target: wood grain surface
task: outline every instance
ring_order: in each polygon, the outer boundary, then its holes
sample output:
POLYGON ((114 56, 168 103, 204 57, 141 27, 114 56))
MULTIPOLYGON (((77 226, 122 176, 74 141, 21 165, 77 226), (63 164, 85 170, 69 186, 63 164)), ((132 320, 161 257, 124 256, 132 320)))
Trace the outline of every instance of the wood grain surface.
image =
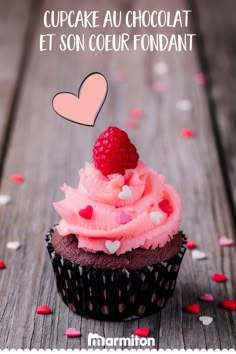
MULTIPOLYGON (((4 75, 5 62, 15 56, 15 61, 6 79, 9 89, 6 97, 2 97, 0 146, 5 146, 0 193, 12 195, 12 204, 0 208, 0 258, 5 260, 7 268, 0 271, 0 349, 7 348, 87 348, 87 337, 90 332, 107 337, 129 337, 136 327, 150 327, 150 336, 156 339, 156 348, 236 348, 236 313, 221 309, 218 303, 227 298, 236 299, 236 252, 235 247, 221 249, 218 244, 219 235, 235 238, 235 227, 229 190, 235 190, 235 139, 234 100, 227 95, 235 86, 231 70, 225 68, 221 71, 211 67, 213 62, 221 69, 221 63, 230 63, 233 69, 234 51, 229 49, 236 35, 233 23, 233 1, 217 2, 217 12, 224 14, 220 25, 216 14, 212 15, 213 1, 207 2, 208 6, 196 1, 172 0, 100 1, 90 0, 77 2, 73 1, 46 0, 38 2, 36 8, 25 0, 26 11, 17 9, 17 1, 9 2, 9 14, 1 28, 1 67, 0 78, 4 75), (63 197, 59 187, 65 182, 74 187, 78 182, 78 169, 84 166, 85 161, 91 161, 92 146, 97 135, 109 125, 117 125, 124 130, 129 108, 141 108, 144 113, 137 129, 129 131, 130 138, 136 145, 142 160, 149 166, 166 175, 166 180, 174 185, 182 196, 184 208, 182 228, 188 237, 195 239, 200 250, 206 252, 208 259, 201 261, 193 260, 189 250, 185 256, 174 296, 162 312, 146 318, 122 323, 109 323, 83 318, 72 313, 58 297, 51 264, 45 247, 44 236, 47 230, 60 219, 52 207, 52 202, 63 197), (39 52, 39 35, 46 32, 41 19, 45 10, 50 9, 70 10, 78 7, 82 10, 99 10, 101 15, 108 9, 120 10, 139 9, 163 9, 171 11, 192 8, 195 12, 191 18, 190 30, 200 30, 202 36, 196 39, 192 52, 89 52, 62 52, 58 50, 39 52), (56 92, 65 91, 76 93, 83 78, 92 71, 100 71, 107 77, 109 85, 108 96, 94 128, 76 125, 57 116, 50 103, 56 92), (201 314, 214 317, 211 326, 202 326, 197 316, 183 312, 183 306, 197 301, 198 296, 211 291, 215 299, 213 304, 200 303, 201 314), (20 27, 17 44, 6 42, 5 28, 10 35, 15 25, 15 12, 22 11, 20 18, 20 27), (211 79, 211 88, 196 85, 193 75, 207 69, 211 79), (179 130, 186 125, 197 132, 194 138, 186 140, 179 138, 179 130), (53 315, 41 316, 35 314, 36 307, 44 302, 53 309, 53 315), (69 339, 64 335, 67 327, 76 327, 83 334, 80 339, 69 339), (159 78, 154 71, 155 63, 164 61, 168 66, 168 73, 159 78), (183 112, 175 107, 182 98, 192 101, 192 110, 183 112), (157 79, 165 83, 167 90, 158 96, 151 88, 157 79), (9 181, 12 173, 23 173, 26 181, 18 186, 9 181), (228 280, 223 284, 217 284, 210 277, 215 272, 227 274, 228 280), (19 240, 23 246, 16 252, 6 249, 6 241, 19 240), (112 74, 116 71, 125 71, 127 81, 119 83, 112 80, 112 74), (222 35, 221 60, 215 57, 218 30, 222 35), (31 34, 29 44, 23 45, 27 26, 31 34), (24 69, 19 81, 19 61, 22 56, 24 69), (208 18, 212 18, 211 30, 206 27, 208 18), (18 96, 13 95, 16 82, 19 90, 18 96), (8 123, 12 103, 15 108, 8 123), (31 11, 32 17, 29 23, 27 11, 31 11), (2 60, 2 47, 6 58, 2 60), (231 85, 225 80, 226 73, 231 85), (214 96, 221 92, 221 98, 214 96)), ((57 29, 57 33, 76 33, 76 29, 57 29)), ((140 33, 156 32, 147 28, 136 30, 140 33)), ((85 33, 99 33, 99 29, 88 29, 85 33)), ((4 80, 0 80, 0 93, 4 91, 4 80)), ((163 33, 170 34, 173 29, 163 29, 163 33)), ((121 27, 116 33, 128 31, 121 27)), ((5 8, 2 0, 0 7, 5 8)))

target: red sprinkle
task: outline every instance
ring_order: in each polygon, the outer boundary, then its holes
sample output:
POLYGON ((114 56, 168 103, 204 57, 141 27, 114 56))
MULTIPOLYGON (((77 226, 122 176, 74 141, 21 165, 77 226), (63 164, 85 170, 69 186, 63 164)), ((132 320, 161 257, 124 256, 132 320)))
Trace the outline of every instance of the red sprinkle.
POLYGON ((48 306, 44 305, 40 305, 37 309, 37 311, 36 309, 37 314, 51 314, 52 312, 52 311, 48 306))
POLYGON ((223 282, 227 280, 227 277, 223 274, 214 273, 212 276, 212 279, 217 282, 223 282))
POLYGON ((167 199, 165 199, 161 201, 158 205, 163 212, 167 214, 171 214, 173 211, 173 209, 171 204, 169 200, 167 199))
POLYGON ((190 304, 184 307, 184 310, 187 312, 195 314, 199 314, 200 310, 199 305, 196 303, 192 303, 194 304, 190 304))
POLYGON ((221 302, 221 307, 222 307, 229 310, 233 311, 236 310, 236 301, 234 300, 225 300, 221 302))
POLYGON ((145 327, 141 328, 136 328, 133 332, 134 334, 140 337, 148 337, 149 333, 149 328, 145 327))
POLYGON ((180 136, 185 139, 192 138, 195 134, 194 130, 190 128, 182 128, 180 131, 180 136))
POLYGON ((80 209, 78 213, 81 217, 87 219, 91 219, 93 214, 93 207, 90 205, 86 206, 84 209, 80 209))
POLYGON ((135 120, 129 120, 131 119, 127 120, 125 124, 128 129, 136 129, 138 126, 138 122, 135 120))
POLYGON ((190 249, 194 249, 196 246, 195 240, 194 242, 192 239, 187 239, 187 248, 190 249))
POLYGON ((129 115, 131 118, 135 118, 135 119, 137 118, 141 118, 143 114, 143 111, 140 109, 134 108, 129 111, 129 115))
POLYGON ((11 178, 10 176, 12 182, 17 183, 15 184, 20 184, 24 182, 24 176, 20 174, 13 174, 12 176, 11 174, 11 178))
POLYGON ((0 269, 2 269, 6 268, 6 267, 5 263, 1 260, 0 261, 0 269))

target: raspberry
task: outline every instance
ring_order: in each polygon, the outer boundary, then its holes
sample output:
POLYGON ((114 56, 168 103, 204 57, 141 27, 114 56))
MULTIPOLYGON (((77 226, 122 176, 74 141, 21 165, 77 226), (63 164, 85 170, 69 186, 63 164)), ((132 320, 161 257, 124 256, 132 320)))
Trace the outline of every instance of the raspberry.
POLYGON ((101 171, 105 175, 116 173, 124 174, 126 169, 132 169, 136 168, 138 162, 139 156, 135 147, 131 142, 126 132, 123 131, 116 127, 108 127, 97 139, 94 146, 93 151, 93 156, 95 167, 101 171))

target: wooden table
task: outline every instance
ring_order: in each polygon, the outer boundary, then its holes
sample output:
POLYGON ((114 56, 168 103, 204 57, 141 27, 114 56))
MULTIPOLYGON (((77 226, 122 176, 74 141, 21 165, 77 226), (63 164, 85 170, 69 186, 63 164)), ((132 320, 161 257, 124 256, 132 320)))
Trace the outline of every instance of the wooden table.
MULTIPOLYGON (((66 1, 51 0, 39 1, 0 0, 0 114, 1 194, 11 194, 12 204, 0 207, 0 257, 8 267, 0 272, 0 348, 87 348, 87 333, 92 332, 108 337, 130 337, 134 328, 148 326, 156 342, 156 348, 236 348, 236 313, 218 307, 223 299, 236 299, 236 247, 220 248, 217 240, 222 234, 235 239, 236 215, 236 106, 235 101, 236 79, 236 42, 235 0, 192 0, 158 1, 136 0, 110 1, 106 0, 66 1), (128 131, 146 165, 164 173, 182 195, 184 208, 182 228, 188 236, 196 241, 198 248, 207 254, 207 260, 197 261, 192 259, 191 252, 187 251, 180 273, 174 297, 162 312, 144 319, 121 323, 108 323, 82 318, 69 311, 57 294, 54 278, 49 258, 45 247, 44 234, 59 219, 51 203, 64 197, 59 188, 65 181, 75 187, 78 181, 77 171, 87 161, 91 161, 91 150, 96 136, 109 125, 117 125, 124 129, 129 109, 134 107, 142 109, 144 113, 137 129, 128 131), (127 10, 162 9, 173 11, 192 8, 188 33, 197 33, 192 51, 182 52, 135 51, 83 52, 39 51, 39 34, 44 33, 77 33, 75 29, 48 30, 43 27, 43 14, 47 9, 82 10, 99 10, 102 15, 106 9, 127 10), (55 93, 62 91, 77 92, 80 83, 86 75, 94 71, 100 71, 107 77, 109 84, 108 96, 94 128, 76 125, 60 118, 52 109, 51 102, 55 93), (204 327, 198 320, 198 316, 184 313, 181 307, 197 301, 199 295, 211 292, 216 300, 212 304, 200 303, 201 314, 214 317, 213 324, 204 327), (35 315, 35 310, 42 302, 53 308, 53 314, 48 316, 35 315), (65 330, 69 327, 77 327, 83 335, 80 339, 66 339, 65 330), (191 127, 197 134, 191 139, 180 139, 179 132, 182 127, 191 127), (169 72, 161 76, 153 73, 157 62, 166 62, 169 72), (25 177, 25 182, 19 186, 11 182, 10 175, 21 172, 25 177), (227 274, 227 282, 220 284, 213 281, 210 276, 215 272, 227 274), (198 72, 204 72, 208 78, 207 85, 198 85, 193 79, 198 72), (176 106, 180 100, 192 101, 192 110, 180 111, 176 106), (6 248, 6 242, 18 239, 22 245, 21 249, 13 251, 6 248), (151 89, 157 79, 166 85, 166 91, 158 94, 151 89), (124 71, 127 79, 122 83, 112 80, 112 74, 117 71, 124 71)), ((155 33, 155 29, 142 29, 136 29, 137 33, 155 33)), ((101 30, 88 28, 86 34, 97 33, 101 30)), ((122 27, 114 33, 135 31, 122 27)), ((163 29, 162 33, 170 34, 173 29, 163 29)), ((176 28, 176 33, 182 33, 185 29, 176 28)), ((102 29, 103 33, 110 33, 112 29, 102 29)))

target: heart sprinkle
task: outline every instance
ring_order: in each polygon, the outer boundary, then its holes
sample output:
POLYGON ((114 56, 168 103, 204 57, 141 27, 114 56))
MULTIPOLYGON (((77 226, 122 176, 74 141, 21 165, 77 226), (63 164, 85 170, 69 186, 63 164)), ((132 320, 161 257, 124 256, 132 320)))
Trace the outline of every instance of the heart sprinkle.
POLYGON ((130 119, 128 120, 127 120, 125 124, 126 126, 126 128, 130 129, 134 129, 138 128, 138 122, 136 120, 132 120, 130 119))
POLYGON ((143 328, 138 328, 134 329, 133 333, 138 336, 141 337, 148 337, 149 333, 149 328, 145 327, 141 327, 143 328))
POLYGON ((142 117, 143 116, 143 112, 142 110, 137 108, 132 108, 134 109, 129 110, 129 116, 130 118, 134 118, 137 119, 142 117))
POLYGON ((186 99, 182 99, 184 100, 179 100, 176 105, 176 108, 181 111, 190 111, 192 108, 192 102, 186 99))
POLYGON ((121 83, 126 81, 126 76, 124 72, 122 71, 116 71, 112 73, 112 80, 116 82, 120 82, 121 83))
POLYGON ((194 249, 196 246, 195 240, 194 242, 193 240, 188 238, 187 241, 187 249, 194 249))
POLYGON ((51 314, 52 312, 52 311, 48 306, 44 305, 41 305, 37 308, 36 313, 39 314, 51 314))
POLYGON ((160 75, 164 75, 168 73, 168 66, 166 62, 157 62, 154 67, 154 70, 155 74, 160 75))
POLYGON ((193 130, 189 128, 182 128, 180 131, 180 137, 185 139, 192 138, 195 134, 194 130, 193 130))
POLYGON ((171 214, 173 211, 172 205, 171 204, 169 200, 167 199, 165 199, 161 201, 158 205, 161 210, 165 213, 167 214, 171 214))
POLYGON ((234 245, 234 240, 231 239, 224 236, 220 237, 219 241, 219 245, 222 247, 228 247, 234 245))
POLYGON ((227 277, 223 274, 214 273, 212 276, 212 279, 217 282, 223 282, 227 280, 227 277))
POLYGON ((206 75, 203 73, 197 73, 194 77, 194 79, 197 85, 198 84, 200 86, 204 86, 207 82, 207 75, 206 75))
POLYGON ((120 242, 119 240, 113 241, 107 240, 105 243, 105 245, 108 250, 111 254, 113 254, 118 250, 120 246, 120 242))
POLYGON ((122 191, 118 194, 118 198, 122 200, 128 199, 132 198, 132 192, 130 188, 126 185, 125 184, 122 188, 122 191))
POLYGON ((132 217, 124 212, 123 210, 120 210, 117 215, 118 221, 118 223, 122 225, 123 224, 125 224, 132 220, 132 217))
POLYGON ((206 302, 213 302, 214 300, 213 295, 209 293, 206 293, 206 294, 199 296, 199 300, 206 302))
POLYGON ((81 335, 80 331, 79 331, 74 328, 69 328, 65 331, 67 332, 65 333, 67 337, 80 337, 81 335))
POLYGON ((152 88, 155 93, 160 94, 164 93, 166 90, 167 89, 165 83, 161 81, 158 81, 154 83, 152 88))
POLYGON ((197 250, 194 249, 192 252, 192 258, 196 260, 202 260, 207 258, 206 254, 204 252, 197 250))
POLYGON ((18 184, 20 184, 24 182, 24 176, 20 174, 13 174, 12 176, 11 174, 11 178, 10 176, 12 182, 18 184))
POLYGON ((202 321, 202 324, 206 326, 211 324, 213 322, 213 318, 209 316, 200 316, 199 319, 201 323, 202 321))
POLYGON ((0 269, 2 269, 6 268, 6 267, 5 263, 1 260, 0 261, 0 269))
POLYGON ((156 225, 160 224, 161 218, 163 217, 163 213, 159 211, 152 211, 154 212, 150 212, 149 215, 154 224, 158 224, 156 225))
POLYGON ((87 205, 84 209, 80 209, 78 213, 82 218, 87 219, 88 219, 88 220, 92 218, 93 212, 93 207, 91 205, 87 205))
POLYGON ((7 243, 6 246, 8 249, 15 250, 19 249, 21 246, 20 242, 18 241, 11 241, 7 243))
POLYGON ((184 307, 184 310, 187 312, 194 314, 199 314, 200 310, 199 305, 196 303, 192 303, 194 304, 190 304, 184 307))
POLYGON ((0 206, 6 205, 10 203, 11 201, 11 197, 8 195, 0 195, 0 206))
POLYGON ((222 307, 229 310, 233 311, 236 310, 236 301, 234 300, 223 300, 221 303, 221 307, 222 307))

